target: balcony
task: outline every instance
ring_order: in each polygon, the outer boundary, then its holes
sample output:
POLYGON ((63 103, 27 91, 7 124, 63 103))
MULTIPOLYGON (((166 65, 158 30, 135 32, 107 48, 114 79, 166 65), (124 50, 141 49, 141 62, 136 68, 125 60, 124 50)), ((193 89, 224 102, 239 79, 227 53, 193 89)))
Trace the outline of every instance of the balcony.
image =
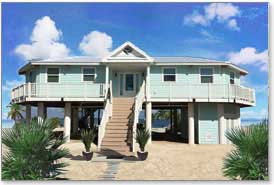
POLYGON ((104 99, 105 91, 105 84, 101 83, 26 83, 28 84, 23 84, 13 89, 11 93, 12 102, 17 103, 28 101, 48 100, 49 101, 60 101, 64 100, 71 101, 92 101, 99 100, 99 101, 104 99))
POLYGON ((252 89, 238 85, 222 84, 195 84, 183 85, 175 83, 165 83, 167 84, 155 85, 151 85, 150 87, 151 101, 168 101, 191 102, 194 98, 196 102, 229 102, 233 103, 233 102, 245 105, 251 105, 251 106, 255 105, 255 93, 254 89, 252 89))

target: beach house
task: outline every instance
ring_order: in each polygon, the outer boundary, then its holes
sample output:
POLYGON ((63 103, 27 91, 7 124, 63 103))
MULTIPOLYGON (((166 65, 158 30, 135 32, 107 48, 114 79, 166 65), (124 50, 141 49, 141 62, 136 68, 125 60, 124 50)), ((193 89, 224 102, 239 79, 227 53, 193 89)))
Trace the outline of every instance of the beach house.
POLYGON ((134 152, 138 149, 135 140, 137 126, 140 116, 144 111, 144 123, 147 129, 152 130, 152 118, 153 110, 166 109, 173 110, 174 117, 172 127, 188 144, 227 144, 228 142, 225 137, 225 130, 240 126, 240 108, 255 106, 255 90, 241 85, 240 77, 249 74, 246 70, 228 62, 200 58, 186 57, 157 57, 151 56, 130 42, 126 42, 103 58, 95 58, 84 56, 30 61, 19 69, 19 74, 25 76, 25 83, 13 89, 11 93, 12 102, 26 106, 26 121, 31 119, 31 107, 36 106, 38 119, 46 118, 47 107, 64 107, 64 114, 63 135, 68 137, 68 142, 73 135, 78 135, 80 128, 87 127, 85 119, 88 119, 88 127, 96 127, 98 131, 98 150, 110 149, 121 153, 134 152), (98 115, 93 115, 97 109, 102 111, 97 111, 98 115), (178 120, 178 111, 182 117, 178 120), (95 119, 97 116, 97 124, 95 119))

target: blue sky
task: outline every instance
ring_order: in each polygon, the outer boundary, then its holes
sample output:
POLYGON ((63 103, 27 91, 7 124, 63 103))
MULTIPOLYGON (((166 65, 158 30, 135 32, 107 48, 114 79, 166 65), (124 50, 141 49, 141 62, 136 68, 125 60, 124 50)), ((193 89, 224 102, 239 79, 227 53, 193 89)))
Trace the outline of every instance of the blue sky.
POLYGON ((250 72, 242 81, 242 84, 256 89, 256 106, 241 109, 241 118, 263 118, 267 115, 268 103, 267 91, 268 81, 267 65, 268 61, 268 3, 212 3, 123 3, 18 3, 2 3, 2 111, 4 120, 8 110, 6 106, 10 100, 10 88, 24 80, 17 73, 19 67, 25 63, 27 58, 47 57, 59 55, 66 56, 85 55, 100 56, 119 46, 126 41, 130 41, 152 56, 192 56, 231 61, 250 72), (45 52, 40 53, 39 48, 45 48, 45 52))

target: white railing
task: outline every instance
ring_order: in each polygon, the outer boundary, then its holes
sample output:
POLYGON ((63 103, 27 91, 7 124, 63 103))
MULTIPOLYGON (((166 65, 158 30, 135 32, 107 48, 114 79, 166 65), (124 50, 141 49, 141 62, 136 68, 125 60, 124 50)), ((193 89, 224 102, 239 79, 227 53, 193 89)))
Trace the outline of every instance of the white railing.
POLYGON ((136 150, 136 134, 137 124, 139 121, 139 115, 142 110, 142 105, 145 99, 145 81, 143 81, 143 82, 138 93, 135 97, 134 110, 134 118, 132 128, 132 151, 135 152, 136 150))
POLYGON ((110 117, 112 116, 112 81, 110 81, 109 88, 108 87, 106 91, 105 102, 105 107, 103 113, 102 120, 101 118, 100 124, 98 130, 98 144, 97 148, 99 152, 101 149, 102 140, 103 140, 105 133, 105 129, 110 117))
POLYGON ((27 83, 14 88, 11 93, 12 100, 15 100, 26 97, 31 97, 52 98, 63 98, 61 97, 70 98, 93 98, 104 97, 106 92, 104 83, 27 83))
POLYGON ((185 84, 171 83, 165 83, 167 84, 155 85, 150 85, 151 91, 151 98, 158 98, 179 99, 205 99, 210 100, 219 99, 223 99, 223 102, 233 100, 233 99, 248 103, 255 104, 255 93, 254 89, 252 89, 238 85, 224 84, 188 84, 190 85, 185 84))

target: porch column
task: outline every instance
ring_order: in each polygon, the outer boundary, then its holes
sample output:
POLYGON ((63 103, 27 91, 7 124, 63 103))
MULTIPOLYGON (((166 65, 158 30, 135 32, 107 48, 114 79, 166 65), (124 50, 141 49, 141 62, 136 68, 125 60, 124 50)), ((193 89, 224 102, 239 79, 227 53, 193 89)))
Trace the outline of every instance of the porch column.
POLYGON ((72 115, 73 119, 72 128, 72 133, 75 133, 73 134, 77 133, 79 119, 78 121, 78 107, 76 107, 72 109, 72 115))
POLYGON ((150 138, 148 142, 148 144, 151 143, 151 139, 152 135, 151 137, 152 131, 151 133, 152 118, 152 106, 151 102, 147 102, 146 105, 146 130, 147 128, 150 132, 150 138))
POLYGON ((70 137, 71 123, 71 103, 67 102, 65 103, 64 118, 64 137, 66 137, 66 141, 68 142, 70 141, 70 137))
POLYGON ((45 117, 44 112, 45 114, 45 110, 44 103, 42 102, 38 102, 38 107, 37 111, 38 111, 37 115, 38 119, 38 122, 42 122, 45 117))
POLYGON ((26 106, 26 123, 29 124, 31 120, 31 106, 32 105, 28 104, 26 106))
POLYGON ((219 144, 225 144, 225 126, 224 111, 224 105, 222 104, 218 104, 217 107, 218 113, 219 129, 219 144))
POLYGON ((150 97, 150 66, 147 66, 146 79, 146 98, 149 99, 150 97))
POLYGON ((108 87, 109 79, 109 67, 107 64, 105 74, 105 81, 106 87, 108 87))
POLYGON ((194 134, 195 130, 194 125, 194 103, 188 103, 188 140, 189 144, 195 144, 194 139, 194 134))

